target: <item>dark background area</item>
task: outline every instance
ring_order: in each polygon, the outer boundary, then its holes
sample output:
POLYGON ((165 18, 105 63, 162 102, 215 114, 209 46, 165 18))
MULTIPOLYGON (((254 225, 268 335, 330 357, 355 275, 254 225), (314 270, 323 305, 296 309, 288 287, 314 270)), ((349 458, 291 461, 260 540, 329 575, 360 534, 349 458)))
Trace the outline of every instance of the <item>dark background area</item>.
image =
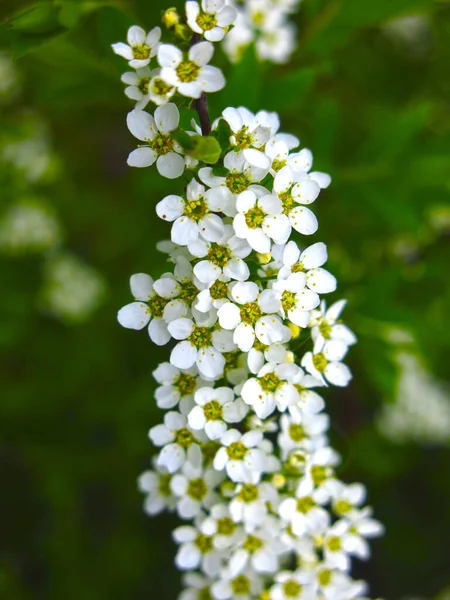
MULTIPOLYGON (((126 166, 126 156, 136 145, 124 122, 132 104, 124 95, 120 75, 128 69, 125 61, 111 53, 110 44, 125 39, 128 26, 135 23, 149 29, 160 22, 161 11, 177 2, 138 0, 115 2, 36 2, 3 0, 0 5, 0 48, 14 57, 21 88, 11 100, 0 105, 1 130, 11 137, 23 135, 23 123, 31 113, 46 123, 57 167, 53 175, 32 185, 0 163, 0 212, 31 191, 52 204, 65 230, 65 247, 100 273, 108 286, 100 308, 81 323, 69 324, 42 311, 38 301, 44 266, 43 256, 0 257, 1 460, 1 536, 0 597, 5 599, 86 600, 143 600, 147 598, 175 598, 180 587, 170 532, 179 520, 166 514, 150 520, 144 515, 135 479, 148 465, 153 451, 147 437, 148 429, 163 418, 154 401, 151 371, 169 355, 152 345, 145 333, 125 331, 116 323, 116 310, 130 301, 129 274, 146 271, 156 277, 165 270, 164 256, 155 251, 156 241, 170 234, 155 216, 155 204, 167 194, 179 192, 183 184, 162 179, 154 169, 134 170, 126 166), (29 11, 16 20, 21 8, 29 11)), ((448 380, 450 281, 450 3, 430 0, 304 0, 295 19, 299 26, 298 48, 288 66, 259 65, 250 48, 239 65, 231 66, 218 48, 215 55, 229 82, 225 90, 209 97, 213 119, 228 105, 279 111, 284 129, 299 136, 303 145, 314 150, 315 169, 330 172, 334 182, 313 207, 321 226, 310 242, 323 241, 329 246, 329 267, 340 283, 334 298, 348 297, 345 319, 361 340, 348 357, 355 377, 348 390, 329 390, 325 398, 332 417, 332 441, 344 458, 339 474, 344 481, 364 481, 377 517, 387 526, 386 536, 374 542, 371 562, 355 565, 354 574, 369 579, 372 597, 395 599, 414 597, 448 599, 450 580, 448 537, 450 522, 449 434, 446 439, 388 439, 378 421, 381 409, 396 400, 400 373, 397 357, 400 350, 416 355, 433 380, 448 380), (396 32, 389 20, 417 14, 422 25, 414 35, 396 32), (393 331, 407 332, 410 341, 393 342, 393 331)))

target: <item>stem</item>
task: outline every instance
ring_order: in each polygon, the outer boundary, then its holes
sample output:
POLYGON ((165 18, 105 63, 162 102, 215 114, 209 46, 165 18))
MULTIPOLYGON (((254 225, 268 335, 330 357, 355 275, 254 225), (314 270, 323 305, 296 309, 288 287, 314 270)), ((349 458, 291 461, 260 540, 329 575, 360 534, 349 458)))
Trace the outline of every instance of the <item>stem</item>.
MULTIPOLYGON (((194 100, 194 105, 197 112, 199 116, 202 133, 203 136, 208 136, 211 132, 211 124, 208 109, 208 105, 206 93, 203 91, 199 99, 194 100)), ((192 46, 201 41, 200 40, 200 34, 194 33, 192 40, 192 46)))

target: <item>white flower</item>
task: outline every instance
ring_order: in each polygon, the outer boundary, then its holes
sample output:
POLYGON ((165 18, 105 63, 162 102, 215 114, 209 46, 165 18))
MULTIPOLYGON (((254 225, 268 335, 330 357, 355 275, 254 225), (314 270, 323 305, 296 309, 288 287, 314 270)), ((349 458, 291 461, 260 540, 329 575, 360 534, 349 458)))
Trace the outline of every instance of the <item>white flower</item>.
POLYGON ((289 415, 282 415, 280 420, 281 426, 281 432, 278 438, 278 444, 282 452, 283 461, 287 459, 292 451, 299 449, 303 449, 311 451, 326 444, 326 437, 323 435, 329 426, 329 415, 301 413, 300 419, 295 420, 289 415))
POLYGON ((331 305, 327 310, 325 302, 322 302, 320 310, 314 311, 311 316, 311 322, 312 328, 311 333, 314 341, 320 340, 327 341, 337 341, 345 343, 349 346, 355 344, 357 339, 353 332, 345 325, 338 320, 347 302, 346 300, 341 300, 331 305))
POLYGON ((298 484, 297 493, 303 495, 308 492, 314 486, 322 491, 329 499, 330 493, 329 485, 334 477, 334 467, 339 463, 340 457, 332 448, 326 446, 317 449, 307 455, 303 476, 298 484))
POLYGON ((295 47, 296 29, 290 22, 280 27, 273 28, 269 31, 263 32, 257 40, 256 45, 258 56, 264 60, 269 60, 273 62, 282 64, 288 61, 295 47))
POLYGON ((171 179, 181 176, 185 167, 185 159, 180 155, 182 151, 181 147, 171 134, 177 129, 179 122, 179 111, 175 104, 171 103, 156 108, 154 117, 142 110, 134 110, 127 115, 127 124, 130 131, 136 138, 149 144, 138 148, 128 156, 128 165, 136 167, 149 167, 155 162, 159 173, 164 177, 171 179))
POLYGON ((268 506, 270 506, 272 511, 278 507, 279 501, 278 493, 274 486, 268 482, 263 482, 258 484, 252 483, 244 483, 237 486, 232 499, 229 505, 230 514, 234 522, 243 524, 246 532, 252 532, 263 520, 268 514, 268 506))
POLYGON ((173 365, 181 369, 190 369, 195 363, 202 375, 208 378, 216 378, 223 373, 225 362, 222 352, 234 350, 236 346, 233 342, 231 333, 202 325, 197 325, 192 319, 182 318, 171 322, 169 326, 170 334, 177 340, 182 340, 171 351, 170 361, 173 365))
POLYGON ((261 343, 268 345, 285 339, 285 327, 278 317, 271 315, 280 309, 279 301, 272 290, 265 290, 260 293, 257 285, 253 282, 238 282, 231 288, 231 296, 234 302, 224 303, 218 310, 219 323, 225 330, 234 330, 233 340, 241 351, 247 352, 253 347, 256 336, 261 343))
POLYGON ((280 269, 278 275, 278 279, 287 279, 291 273, 306 272, 306 286, 312 290, 320 294, 333 292, 336 288, 336 279, 326 270, 321 268, 327 259, 327 250, 326 245, 320 242, 307 247, 302 253, 294 241, 289 241, 285 247, 283 254, 283 265, 280 269))
POLYGON ((271 135, 271 131, 268 127, 261 125, 257 114, 256 116, 244 107, 235 108, 229 107, 222 112, 223 119, 227 122, 231 129, 232 133, 230 137, 230 142, 236 149, 244 152, 244 158, 256 167, 266 169, 270 166, 270 162, 260 149, 267 143, 271 135))
POLYGON ((161 29, 158 27, 153 28, 147 35, 141 27, 133 26, 129 28, 127 36, 128 45, 123 43, 116 43, 112 45, 113 51, 117 54, 128 60, 131 67, 137 69, 148 65, 151 58, 157 54, 161 33, 161 29))
POLYGON ((340 517, 352 518, 352 516, 356 516, 359 514, 358 507, 364 502, 366 495, 366 489, 362 484, 356 483, 349 485, 347 485, 335 479, 331 479, 326 483, 326 487, 332 498, 333 511, 340 517))
POLYGON ((158 68, 152 71, 152 77, 147 86, 148 94, 149 99, 156 105, 162 105, 167 103, 174 95, 176 91, 176 87, 167 83, 161 76, 161 69, 158 68))
POLYGON ((217 549, 222 550, 233 546, 242 538, 243 534, 242 528, 231 518, 228 504, 217 504, 210 509, 209 514, 202 522, 199 527, 201 532, 209 536, 213 536, 213 541, 214 545, 217 549))
POLYGON ((225 86, 225 80, 220 69, 208 65, 212 57, 214 51, 213 44, 209 42, 201 42, 194 45, 190 48, 187 56, 176 46, 168 44, 160 44, 158 52, 158 62, 162 68, 160 76, 168 84, 174 86, 181 95, 193 98, 199 98, 203 92, 217 92, 225 86))
POLYGON ((344 363, 340 362, 345 356, 348 350, 347 343, 340 341, 325 341, 323 337, 319 337, 314 344, 313 352, 307 352, 304 356, 301 363, 306 370, 317 379, 326 384, 327 382, 340 387, 346 387, 351 379, 352 375, 350 370, 344 363))
POLYGON ((158 345, 165 345, 170 339, 170 335, 167 328, 168 316, 167 318, 166 308, 169 303, 169 297, 163 297, 155 292, 153 279, 149 275, 142 273, 131 275, 130 282, 131 292, 137 301, 127 305, 120 309, 117 316, 119 323, 124 327, 130 329, 138 330, 142 329, 148 325, 149 336, 154 343, 158 345))
POLYGON ((276 583, 270 588, 270 600, 315 600, 316 596, 315 591, 312 585, 305 585, 305 583, 309 583, 310 578, 301 571, 283 571, 275 574, 275 579, 276 583))
POLYGON ((259 596, 263 589, 263 585, 261 577, 251 569, 247 569, 245 574, 241 574, 235 577, 226 573, 211 586, 211 591, 215 600, 250 600, 259 596))
POLYGON ((224 38, 229 26, 234 22, 237 16, 237 11, 233 6, 227 5, 225 0, 201 0, 201 8, 197 1, 188 0, 186 3, 186 12, 187 22, 190 28, 195 32, 199 34, 203 34, 208 41, 215 42, 221 41, 224 38))
POLYGON ((299 400, 299 393, 294 385, 303 377, 303 369, 292 363, 285 363, 281 364, 267 363, 258 373, 257 377, 250 378, 245 382, 241 392, 243 400, 253 408, 259 418, 264 419, 270 415, 277 407, 282 413, 290 405, 296 404, 299 400))
POLYGON ((327 510, 321 506, 327 502, 328 496, 323 490, 317 489, 313 489, 313 485, 303 486, 303 489, 297 492, 296 498, 290 497, 281 502, 279 509, 280 517, 292 526, 292 531, 295 535, 300 537, 306 535, 320 535, 324 533, 329 525, 330 520, 330 516, 327 510))
POLYGON ((218 198, 211 189, 205 192, 205 188, 193 178, 186 188, 186 199, 175 195, 168 196, 156 205, 156 212, 160 218, 173 223, 171 230, 171 238, 174 243, 187 246, 198 240, 199 236, 210 242, 218 242, 224 235, 224 225, 222 219, 213 212, 220 212, 220 206, 214 201, 218 198))
POLYGON ((146 471, 139 476, 138 485, 141 492, 147 494, 144 504, 144 509, 146 513, 152 516, 158 514, 167 508, 169 510, 173 510, 176 505, 176 500, 171 491, 170 484, 172 477, 166 470, 155 464, 154 469, 146 471))
POLYGON ((158 456, 157 462, 158 466, 166 468, 171 474, 180 470, 187 460, 194 466, 200 466, 202 456, 198 441, 204 439, 200 431, 194 434, 188 425, 186 417, 176 412, 168 412, 164 418, 164 424, 157 425, 149 430, 149 436, 154 445, 162 448, 158 456))
POLYGON ((256 447, 261 443, 263 436, 261 432, 255 431, 250 431, 243 435, 233 429, 226 432, 221 439, 222 446, 218 451, 214 459, 213 465, 216 470, 221 471, 225 469, 231 480, 236 482, 253 483, 257 480, 266 467, 266 457, 263 451, 256 447))
POLYGON ((234 548, 227 565, 226 572, 233 577, 247 570, 250 565, 257 573, 271 574, 276 572, 279 568, 279 557, 286 549, 284 545, 279 538, 281 526, 280 521, 271 517, 267 517, 259 522, 259 526, 240 541, 236 548, 234 548))
POLYGON ((194 266, 194 273, 200 282, 207 284, 214 282, 222 275, 229 277, 238 281, 245 281, 249 276, 250 272, 248 266, 242 259, 246 257, 251 253, 251 248, 246 241, 240 239, 235 236, 231 225, 224 225, 224 232, 222 237, 216 242, 209 242, 199 239, 195 242, 189 244, 188 248, 193 256, 203 259, 194 266))
POLYGON ((184 370, 180 370, 168 362, 164 362, 159 365, 157 369, 153 372, 153 376, 160 385, 155 392, 155 398, 158 407, 162 409, 170 409, 179 405, 179 409, 181 413, 186 415, 194 405, 194 394, 197 389, 206 385, 211 385, 211 383, 204 380, 198 375, 198 371, 196 367, 184 370))
POLYGON ((274 178, 274 190, 282 201, 283 211, 288 217, 291 225, 295 230, 304 235, 310 235, 316 232, 318 227, 318 223, 314 213, 303 205, 310 204, 316 199, 320 192, 320 188, 318 184, 310 179, 307 174, 299 172, 295 172, 288 166, 281 169, 274 178))
POLYGON ((220 553, 214 548, 212 536, 207 536, 201 533, 194 527, 185 525, 174 530, 173 535, 174 539, 180 546, 175 559, 175 563, 180 570, 192 570, 201 567, 205 574, 210 577, 214 577, 218 574, 220 567, 220 553))
POLYGON ((150 99, 149 97, 148 90, 149 84, 152 77, 152 72, 147 66, 136 69, 136 71, 124 73, 121 77, 121 81, 126 84, 125 93, 127 97, 137 102, 136 107, 138 109, 143 109, 148 103, 150 99))
POLYGON ((240 399, 234 401, 234 394, 231 388, 227 387, 211 388, 206 387, 198 389, 194 397, 196 405, 191 411, 188 416, 188 421, 191 428, 195 430, 204 430, 209 439, 213 440, 221 438, 227 429, 226 423, 240 422, 247 414, 248 408, 244 402, 240 399))
POLYGON ((273 283, 273 290, 278 293, 281 305, 281 313, 283 317, 287 317, 293 323, 304 328, 308 325, 310 318, 309 311, 319 306, 320 300, 317 293, 305 288, 306 282, 306 274, 300 273, 293 273, 286 279, 279 279, 273 283))
POLYGON ((209 312, 212 308, 219 309, 222 305, 228 301, 230 277, 223 275, 216 280, 207 284, 202 284, 207 286, 206 288, 199 292, 195 305, 196 309, 201 312, 209 312))
POLYGON ((173 494, 178 498, 177 505, 177 509, 179 516, 183 519, 190 519, 199 515, 203 508, 211 508, 220 498, 215 489, 218 484, 223 480, 224 476, 213 469, 207 469, 203 471, 202 467, 194 467, 187 461, 183 467, 182 472, 173 476, 170 484, 173 494))
POLYGON ((264 365, 266 361, 278 364, 286 362, 290 362, 290 359, 293 358, 293 354, 287 350, 285 345, 291 338, 291 330, 287 327, 283 325, 284 329, 284 335, 281 341, 268 345, 262 344, 259 340, 255 343, 254 347, 249 350, 247 357, 247 361, 248 367, 251 373, 256 374, 264 365))
POLYGON ((190 587, 183 590, 177 600, 198 600, 202 598, 206 598, 211 597, 211 587, 213 580, 198 573, 194 572, 187 572, 183 579, 183 584, 190 587))
POLYGON ((251 247, 257 252, 264 254, 270 252, 272 239, 277 244, 284 244, 288 239, 291 229, 288 217, 282 213, 283 208, 281 201, 277 196, 269 195, 258 196, 254 190, 246 190, 239 195, 237 199, 236 206, 238 213, 234 218, 233 223, 233 227, 237 237, 246 239, 251 247))
MULTIPOLYGON (((250 187, 250 189, 254 189, 252 185, 261 181, 268 174, 268 169, 261 168, 250 165, 242 153, 231 151, 224 156, 224 166, 228 171, 226 176, 214 175, 212 167, 204 167, 199 170, 199 177, 205 184, 212 188, 220 186, 226 186, 231 193, 236 196, 250 187)), ((265 192, 263 193, 270 193, 263 188, 257 187, 265 192)))

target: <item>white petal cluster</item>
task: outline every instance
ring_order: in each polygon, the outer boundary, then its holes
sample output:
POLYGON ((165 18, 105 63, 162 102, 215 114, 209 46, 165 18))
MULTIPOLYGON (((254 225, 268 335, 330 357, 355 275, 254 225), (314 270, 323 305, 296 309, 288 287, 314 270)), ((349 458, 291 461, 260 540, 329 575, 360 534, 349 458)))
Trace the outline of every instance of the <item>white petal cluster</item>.
MULTIPOLYGON (((132 275, 130 285, 134 301, 120 309, 117 319, 126 329, 147 329, 153 344, 169 346, 168 359, 154 371, 156 404, 166 412, 162 423, 152 427, 148 436, 157 450, 151 469, 140 476, 139 487, 146 494, 145 511, 152 515, 168 509, 189 523, 175 529, 173 536, 178 546, 175 564, 185 575, 185 586, 179 600, 273 600, 306 599, 349 600, 366 594, 366 583, 351 579, 351 558, 369 558, 368 538, 382 534, 382 527, 364 504, 366 492, 361 484, 346 485, 336 477, 339 455, 330 447, 327 435, 329 420, 319 388, 348 385, 352 375, 344 360, 356 337, 341 321, 345 299, 327 305, 322 296, 336 291, 336 279, 326 268, 327 245, 305 239, 319 229, 317 219, 310 207, 332 180, 327 174, 312 170, 313 154, 295 136, 281 132, 278 114, 261 111, 254 114, 244 107, 226 108, 212 126, 212 135, 221 140, 222 155, 214 167, 199 160, 188 164, 178 137, 180 95, 195 99, 224 85, 220 72, 209 64, 213 54, 213 42, 221 40, 239 11, 255 21, 264 35, 283 33, 285 15, 295 10, 296 0, 269 1, 250 0, 240 9, 222 0, 187 1, 186 6, 187 24, 198 38, 188 48, 154 42, 140 33, 138 39, 159 62, 157 74, 141 63, 134 77, 126 75, 127 94, 138 102, 148 102, 153 78, 159 78, 173 93, 173 102, 152 101, 160 105, 152 115, 138 107, 128 115, 129 129, 144 144, 130 155, 129 164, 142 167, 155 163, 161 175, 174 179, 184 172, 186 187, 159 200, 156 206, 157 217, 171 224, 170 239, 157 247, 168 255, 169 270, 156 280, 143 273, 132 275)), ((129 40, 130 52, 135 52, 136 40, 129 40)))
POLYGON ((289 15, 297 11, 301 0, 246 0, 242 2, 235 0, 227 0, 227 4, 237 10, 237 16, 234 27, 225 39, 224 44, 225 50, 233 62, 239 61, 245 48, 254 41, 259 60, 265 60, 276 63, 284 63, 288 61, 295 47, 296 28, 289 20, 289 15))

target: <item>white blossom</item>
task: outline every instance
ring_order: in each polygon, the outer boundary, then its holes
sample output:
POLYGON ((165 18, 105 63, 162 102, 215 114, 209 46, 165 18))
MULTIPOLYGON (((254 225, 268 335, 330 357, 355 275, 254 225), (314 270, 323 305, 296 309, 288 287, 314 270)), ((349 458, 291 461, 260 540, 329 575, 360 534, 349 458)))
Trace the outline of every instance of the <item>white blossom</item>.
POLYGON ((157 26, 147 34, 140 26, 133 26, 128 29, 127 40, 128 44, 120 43, 116 43, 112 45, 113 51, 117 54, 128 60, 131 67, 137 69, 147 66, 150 62, 151 58, 157 54, 161 33, 161 29, 157 26))

